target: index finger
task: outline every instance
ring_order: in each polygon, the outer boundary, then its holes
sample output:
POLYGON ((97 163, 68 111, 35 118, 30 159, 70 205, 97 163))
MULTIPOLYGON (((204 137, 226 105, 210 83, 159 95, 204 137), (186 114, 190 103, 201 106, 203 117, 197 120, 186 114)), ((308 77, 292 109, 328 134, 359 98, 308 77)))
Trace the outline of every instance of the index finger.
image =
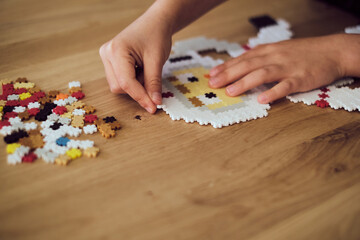
POLYGON ((121 88, 136 101, 144 108, 150 113, 154 113, 156 110, 156 105, 154 104, 144 88, 136 79, 135 68, 135 61, 133 57, 129 54, 130 55, 115 55, 111 61, 115 76, 121 88))

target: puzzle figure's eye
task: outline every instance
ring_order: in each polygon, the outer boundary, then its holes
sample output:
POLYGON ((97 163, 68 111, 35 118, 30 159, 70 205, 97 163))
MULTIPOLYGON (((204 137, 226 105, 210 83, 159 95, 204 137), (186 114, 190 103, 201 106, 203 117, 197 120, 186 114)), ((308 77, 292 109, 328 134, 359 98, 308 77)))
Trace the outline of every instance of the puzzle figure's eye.
POLYGON ((57 122, 53 124, 49 127, 54 130, 58 130, 62 125, 63 124, 57 122))
POLYGON ((199 79, 196 77, 191 73, 185 73, 183 74, 177 76, 177 77, 179 81, 183 84, 193 83, 195 82, 199 82, 199 79))
POLYGON ((194 77, 190 77, 189 76, 188 81, 193 82, 198 82, 199 81, 197 77, 193 76, 194 77))
POLYGON ((197 96, 198 99, 205 105, 209 105, 221 102, 223 101, 217 97, 213 92, 209 92, 211 93, 206 93, 203 95, 197 96))
POLYGON ((180 56, 172 58, 169 58, 169 61, 172 63, 174 63, 182 61, 191 60, 192 58, 192 56, 186 55, 184 56, 180 56))
POLYGON ((216 98, 217 97, 216 94, 215 94, 212 92, 208 93, 205 93, 205 97, 210 98, 216 98))

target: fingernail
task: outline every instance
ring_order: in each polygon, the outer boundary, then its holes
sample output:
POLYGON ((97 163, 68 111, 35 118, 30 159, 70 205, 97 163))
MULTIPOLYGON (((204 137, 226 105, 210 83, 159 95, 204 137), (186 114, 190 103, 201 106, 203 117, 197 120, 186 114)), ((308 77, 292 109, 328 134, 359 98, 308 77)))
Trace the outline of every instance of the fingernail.
POLYGON ((211 85, 215 85, 219 80, 216 78, 210 78, 209 83, 211 85))
POLYGON ((258 99, 260 103, 264 104, 267 103, 268 103, 268 99, 266 95, 265 94, 261 94, 263 95, 260 95, 258 99))
POLYGON ((152 107, 147 107, 145 108, 149 113, 153 113, 154 112, 152 107))
POLYGON ((226 90, 229 95, 233 95, 234 92, 236 88, 235 86, 231 85, 232 86, 228 86, 226 89, 226 90))
POLYGON ((152 93, 152 99, 154 102, 155 103, 159 105, 161 104, 162 100, 162 96, 159 92, 156 92, 152 93))
POLYGON ((216 76, 216 75, 218 72, 217 68, 212 68, 209 73, 210 77, 212 77, 216 76))

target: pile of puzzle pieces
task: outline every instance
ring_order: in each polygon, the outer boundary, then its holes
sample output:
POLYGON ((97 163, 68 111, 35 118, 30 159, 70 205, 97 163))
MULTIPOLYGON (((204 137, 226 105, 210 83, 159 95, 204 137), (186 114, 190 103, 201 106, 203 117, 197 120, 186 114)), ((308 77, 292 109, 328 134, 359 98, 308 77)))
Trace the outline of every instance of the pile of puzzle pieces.
POLYGON ((47 163, 54 163, 60 165, 66 165, 73 160, 84 155, 88 157, 96 157, 99 152, 99 148, 95 146, 93 141, 89 140, 80 140, 74 139, 83 134, 93 134, 99 131, 103 137, 110 138, 115 136, 115 131, 121 128, 120 124, 114 116, 99 118, 93 113, 97 110, 92 106, 86 104, 80 100, 86 96, 82 91, 80 82, 74 81, 69 83, 69 94, 63 93, 56 90, 49 91, 47 94, 25 78, 19 78, 15 81, 5 79, 1 80, 2 90, 2 95, 0 95, 0 134, 4 136, 4 140, 7 145, 6 150, 8 154, 7 159, 8 164, 16 164, 24 162, 32 162, 39 158, 43 159, 47 163))

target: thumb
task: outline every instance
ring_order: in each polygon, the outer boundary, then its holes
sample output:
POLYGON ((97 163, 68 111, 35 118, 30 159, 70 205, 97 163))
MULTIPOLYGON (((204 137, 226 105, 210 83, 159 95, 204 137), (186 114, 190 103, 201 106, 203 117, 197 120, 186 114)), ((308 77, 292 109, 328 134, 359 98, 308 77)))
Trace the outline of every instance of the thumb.
POLYGON ((152 100, 154 104, 160 105, 162 102, 162 97, 161 93, 162 89, 162 83, 161 79, 162 73, 162 68, 163 64, 161 60, 150 55, 144 58, 144 82, 145 88, 152 100))

